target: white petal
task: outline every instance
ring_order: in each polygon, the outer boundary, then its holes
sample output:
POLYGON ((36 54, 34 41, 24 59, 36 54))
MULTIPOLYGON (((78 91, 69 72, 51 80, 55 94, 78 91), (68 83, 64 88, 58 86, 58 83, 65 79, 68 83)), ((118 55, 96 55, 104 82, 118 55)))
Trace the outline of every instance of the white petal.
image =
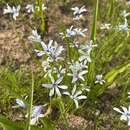
POLYGON ((20 107, 25 108, 26 108, 26 107, 25 103, 21 100, 20 99, 16 99, 16 102, 20 107))
POLYGON ((63 79, 63 77, 61 77, 54 83, 59 84, 63 79))
POLYGON ((78 74, 81 76, 87 73, 89 71, 83 71, 78 74))
POLYGON ((128 121, 128 126, 130 126, 130 118, 128 121))
POLYGON ((85 80, 83 76, 79 76, 79 77, 82 81, 86 81, 85 80))
POLYGON ((51 84, 42 84, 43 87, 48 88, 52 88, 54 86, 51 84))
POLYGON ((82 91, 77 91, 74 96, 77 97, 78 95, 82 94, 82 91))
POLYGON ((64 95, 66 95, 70 96, 70 93, 68 92, 63 92, 64 95))
POLYGON ((67 89, 69 87, 65 85, 59 85, 58 87, 62 89, 67 89))
POLYGON ((126 107, 122 107, 122 108, 124 112, 125 113, 129 112, 128 111, 126 107))
POLYGON ((54 88, 52 88, 49 93, 49 95, 50 97, 54 95, 54 88))
POLYGON ((37 118, 32 118, 30 124, 31 125, 35 125, 37 121, 37 118))
POLYGON ((73 96, 76 91, 76 86, 75 84, 72 90, 72 94, 73 96))
POLYGON ((57 86, 55 89, 57 95, 60 96, 61 96, 61 94, 57 86))
POLYGON ((120 120, 124 120, 127 121, 127 116, 123 115, 121 115, 120 120))
POLYGON ((54 40, 50 40, 48 46, 49 49, 52 45, 53 41, 54 40))
POLYGON ((79 100, 84 99, 88 98, 87 97, 87 96, 82 95, 77 97, 79 100))
POLYGON ((125 114, 121 111, 120 110, 120 109, 115 107, 112 109, 122 114, 125 114))
POLYGON ((44 117, 45 115, 44 114, 40 114, 39 117, 44 117))
POLYGON ((47 48, 46 44, 42 41, 41 44, 41 45, 45 51, 47 48))
POLYGON ((78 101, 74 99, 74 102, 76 106, 76 108, 79 108, 78 101))

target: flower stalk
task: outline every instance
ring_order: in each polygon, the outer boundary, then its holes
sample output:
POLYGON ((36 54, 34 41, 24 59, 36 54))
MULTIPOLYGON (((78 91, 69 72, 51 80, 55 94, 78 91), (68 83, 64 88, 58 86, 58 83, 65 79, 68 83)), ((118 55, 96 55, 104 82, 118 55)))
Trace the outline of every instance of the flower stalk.
POLYGON ((91 38, 94 42, 96 40, 96 36, 97 26, 97 22, 98 12, 99 4, 99 0, 97 0, 96 3, 94 15, 93 24, 92 31, 91 38))
POLYGON ((32 110, 33 104, 33 100, 34 86, 34 76, 32 71, 32 83, 31 88, 30 101, 29 113, 28 126, 27 130, 31 130, 31 120, 32 110))

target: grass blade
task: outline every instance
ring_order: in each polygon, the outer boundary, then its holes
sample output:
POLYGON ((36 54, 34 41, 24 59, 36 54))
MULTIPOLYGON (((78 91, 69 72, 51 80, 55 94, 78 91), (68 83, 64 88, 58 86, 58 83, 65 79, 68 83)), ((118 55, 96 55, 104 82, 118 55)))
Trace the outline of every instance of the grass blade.
POLYGON ((99 5, 99 0, 97 0, 96 3, 94 15, 93 24, 92 31, 91 38, 94 42, 96 40, 96 36, 97 24, 98 11, 99 5))

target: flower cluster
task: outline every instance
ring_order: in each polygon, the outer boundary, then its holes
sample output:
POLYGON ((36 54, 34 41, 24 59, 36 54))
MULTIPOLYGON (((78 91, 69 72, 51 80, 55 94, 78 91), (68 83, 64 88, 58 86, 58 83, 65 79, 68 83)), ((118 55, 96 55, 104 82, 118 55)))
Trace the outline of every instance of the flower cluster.
MULTIPOLYGON (((12 7, 7 4, 6 6, 8 6, 4 9, 3 14, 12 14, 13 15, 13 19, 16 20, 16 16, 17 18, 19 16, 20 8, 21 8, 19 4, 16 8, 15 6, 12 7)), ((40 9, 40 7, 39 6, 35 6, 32 4, 28 4, 25 8, 27 11, 27 13, 32 13, 30 12, 35 13, 36 9, 39 13, 40 9)), ((47 9, 48 8, 44 6, 46 5, 42 4, 42 11, 43 11, 47 9)))
POLYGON ((19 16, 20 6, 20 5, 16 7, 12 6, 14 7, 10 7, 7 3, 7 8, 3 10, 5 11, 2 13, 7 14, 12 14, 13 15, 13 19, 16 20, 16 17, 19 16))
MULTIPOLYGON (((88 88, 88 83, 86 82, 87 74, 89 70, 89 66, 91 63, 93 59, 91 55, 93 50, 98 46, 96 45, 94 41, 90 40, 83 43, 84 44, 79 44, 78 38, 80 37, 81 39, 86 37, 86 32, 89 30, 86 28, 82 29, 81 27, 75 27, 75 25, 73 25, 64 31, 59 34, 62 36, 63 44, 66 40, 67 42, 68 48, 64 46, 63 45, 62 43, 58 44, 57 42, 53 40, 49 40, 48 42, 44 41, 41 36, 37 30, 32 30, 32 33, 28 38, 30 42, 38 45, 39 46, 34 49, 34 52, 41 62, 41 66, 43 67, 44 81, 41 85, 43 89, 49 89, 49 94, 50 98, 68 96, 74 103, 77 109, 79 106, 80 100, 84 100, 87 99, 87 93, 92 90, 90 85, 88 88), (71 53, 75 52, 71 56, 70 54, 68 59, 66 52, 71 53)), ((44 106, 47 106, 45 105, 40 105, 36 106, 33 106, 32 112, 31 115, 31 120, 30 124, 35 125, 40 117, 44 117, 45 116, 42 111, 44 106)), ((73 20, 78 20, 83 19, 83 14, 87 11, 83 5, 81 8, 77 7, 71 8, 73 12, 74 17, 73 20)), ((12 14, 14 19, 16 20, 16 18, 19 14, 20 8, 20 6, 16 7, 13 6, 12 8, 8 5, 7 4, 7 9, 4 9, 4 14, 10 13, 12 14)), ((36 10, 40 12, 40 7, 36 6, 32 4, 28 4, 26 7, 27 13, 35 13, 36 10)), ((105 84, 105 80, 103 80, 103 76, 104 75, 100 74, 96 75, 94 83, 97 84, 101 85, 105 84)), ((17 105, 24 109, 27 109, 28 107, 22 100, 18 99, 16 99, 16 101, 17 105)), ((106 24, 102 26, 103 31, 104 29, 108 29, 110 28, 110 24, 106 24)), ((47 9, 43 3, 42 7, 42 11, 43 11, 47 9)), ((123 14, 126 18, 128 14, 123 14)), ((120 25, 120 29, 124 27, 120 25)), ((29 114, 27 112, 27 118, 29 114)))
POLYGON ((80 7, 82 8, 76 7, 71 8, 72 12, 73 10, 73 15, 76 16, 72 19, 74 20, 78 20, 83 19, 83 13, 87 11, 85 8, 85 6, 80 7))

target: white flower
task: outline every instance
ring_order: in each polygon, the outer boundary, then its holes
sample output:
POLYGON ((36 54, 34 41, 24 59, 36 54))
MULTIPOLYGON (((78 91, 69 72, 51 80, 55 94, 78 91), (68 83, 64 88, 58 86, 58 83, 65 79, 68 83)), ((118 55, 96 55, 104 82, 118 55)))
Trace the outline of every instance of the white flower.
POLYGON ((44 77, 45 77, 49 76, 51 79, 52 75, 52 71, 53 71, 51 66, 50 65, 48 61, 42 61, 42 66, 44 70, 45 73, 44 77))
POLYGON ((73 29, 73 26, 71 26, 69 30, 68 28, 66 31, 66 37, 72 37, 76 35, 76 33, 73 29))
POLYGON ((84 84, 80 84, 81 87, 82 85, 82 91, 85 91, 90 92, 90 86, 88 86, 84 84))
MULTIPOLYGON (((66 30, 66 37, 70 37, 79 36, 85 37, 85 34, 84 33, 89 29, 86 28, 82 30, 81 28, 73 28, 73 26, 70 27, 70 28, 66 30)), ((63 35, 63 33, 59 33, 62 35, 63 35)), ((64 36, 63 37, 64 39, 64 36)))
POLYGON ((75 34, 79 36, 85 37, 85 34, 83 34, 89 30, 86 28, 82 30, 81 28, 76 28, 73 30, 77 33, 75 34))
POLYGON ((90 42, 80 46, 79 52, 81 55, 79 59, 79 61, 84 61, 85 60, 89 62, 91 62, 91 55, 90 55, 93 48, 98 46, 96 45, 98 44, 93 44, 93 43, 92 39, 90 42))
MULTIPOLYGON (((42 11, 46 10, 47 8, 47 6, 46 8, 44 4, 42 4, 42 11)), ((38 10, 36 11, 40 11, 40 7, 38 6, 34 7, 38 10)))
POLYGON ((58 96, 61 96, 61 93, 59 89, 65 89, 69 88, 65 85, 58 85, 62 82, 63 78, 63 77, 58 78, 56 81, 55 81, 53 77, 51 79, 52 84, 42 84, 42 86, 46 88, 50 88, 51 89, 49 95, 49 96, 53 96, 55 92, 58 96))
POLYGON ((105 82, 106 81, 102 79, 103 77, 102 73, 101 75, 96 75, 96 79, 95 84, 100 83, 98 84, 103 85, 105 82))
POLYGON ((20 99, 16 99, 16 105, 17 103, 20 107, 25 108, 27 107, 25 103, 21 100, 20 99))
POLYGON ((73 83, 74 83, 78 80, 80 79, 84 81, 85 81, 84 77, 83 76, 89 71, 85 70, 77 72, 76 70, 72 70, 72 73, 68 73, 68 75, 73 77, 72 82, 73 83))
POLYGON ((40 42, 43 49, 43 50, 44 51, 35 49, 35 51, 37 55, 37 56, 42 57, 40 56, 46 55, 47 56, 47 60, 46 58, 47 62, 51 62, 60 60, 64 60, 62 56, 61 58, 60 55, 64 49, 63 46, 58 46, 57 42, 54 42, 54 46, 53 44, 52 46, 53 40, 51 40, 50 39, 49 44, 46 44, 42 41, 40 42))
POLYGON ((130 5, 130 0, 126 3, 129 5, 130 5))
POLYGON ((34 13, 35 12, 34 7, 34 5, 32 4, 28 4, 26 7, 28 13, 32 13, 30 12, 34 13))
POLYGON ((91 39, 90 42, 86 42, 85 44, 81 45, 79 51, 80 53, 85 55, 86 52, 89 53, 91 52, 93 48, 97 47, 97 44, 93 44, 93 41, 91 39))
POLYGON ((128 31, 129 30, 128 25, 127 19, 126 18, 124 24, 120 24, 118 27, 119 31, 128 31))
POLYGON ((70 9, 74 11, 73 13, 75 16, 76 17, 72 19, 74 20, 78 20, 82 18, 83 18, 82 12, 83 13, 87 11, 85 8, 85 6, 80 7, 82 8, 76 7, 70 9))
POLYGON ((80 7, 82 8, 76 7, 70 9, 74 11, 73 14, 76 15, 81 15, 79 14, 83 13, 87 11, 85 8, 85 6, 80 7))
POLYGON ((118 112, 122 114, 120 118, 120 120, 123 120, 128 121, 128 126, 130 126, 130 107, 129 105, 128 109, 125 107, 121 107, 123 111, 122 111, 119 109, 115 107, 113 109, 118 112))
POLYGON ((130 13, 127 13, 125 9, 121 14, 124 18, 125 18, 130 15, 130 13))
POLYGON ((100 29, 103 30, 109 30, 111 25, 112 24, 106 23, 105 24, 101 24, 101 25, 100 29))
POLYGON ((37 120, 41 117, 44 117, 44 114, 42 114, 42 107, 44 106, 40 105, 38 106, 34 106, 32 110, 31 120, 30 124, 33 125, 34 125, 39 121, 37 120))
POLYGON ((34 49, 34 51, 38 57, 40 57, 44 55, 45 53, 45 52, 40 50, 34 49))
POLYGON ((51 50, 50 48, 50 53, 48 59, 46 59, 50 62, 61 60, 64 60, 64 58, 60 56, 60 55, 64 49, 63 46, 58 46, 57 42, 55 42, 54 46, 52 46, 51 50))
POLYGON ((16 20, 16 17, 19 16, 20 6, 19 4, 17 7, 12 6, 14 7, 11 8, 7 3, 7 8, 3 10, 5 11, 2 13, 6 14, 10 13, 13 14, 13 19, 16 20))
POLYGON ((47 8, 43 3, 42 6, 42 11, 46 10, 47 8))
POLYGON ((52 46, 53 40, 50 40, 48 44, 46 44, 43 42, 41 42, 41 44, 46 54, 50 53, 48 54, 50 54, 51 49, 52 51, 52 46))
POLYGON ((74 89, 73 87, 71 94, 69 92, 65 92, 62 94, 68 95, 74 102, 76 106, 76 108, 79 108, 79 104, 78 101, 80 100, 88 98, 86 97, 88 96, 82 95, 82 91, 76 91, 76 85, 74 85, 74 89))
POLYGON ((119 31, 123 31, 127 33, 127 38, 129 35, 129 31, 128 22, 126 18, 125 17, 125 21, 124 24, 121 24, 117 26, 117 28, 119 31))
POLYGON ((41 43, 42 41, 41 42, 41 37, 38 33, 37 30, 32 30, 32 35, 27 38, 33 42, 36 42, 41 43))
POLYGON ((69 73, 66 75, 74 77, 72 79, 72 83, 76 83, 75 82, 80 79, 84 81, 85 80, 83 76, 88 72, 87 68, 89 67, 85 64, 88 63, 86 61, 82 62, 77 61, 75 62, 70 65, 71 72, 73 73, 69 73))
POLYGON ((74 12, 72 13, 75 15, 77 15, 78 13, 78 15, 82 13, 87 11, 85 8, 85 6, 80 7, 82 8, 77 7, 71 8, 74 12))
POLYGON ((65 74, 66 69, 64 67, 63 69, 61 65, 59 66, 55 66, 54 69, 54 73, 56 73, 58 78, 62 76, 64 74, 65 74))
POLYGON ((69 45, 71 46, 69 47, 74 48, 78 48, 79 46, 78 42, 75 42, 75 41, 69 45))
POLYGON ((45 44, 42 40, 40 43, 43 49, 43 51, 35 49, 35 51, 38 57, 39 56, 40 57, 44 55, 45 54, 50 54, 52 47, 53 40, 50 40, 48 44, 45 44))

